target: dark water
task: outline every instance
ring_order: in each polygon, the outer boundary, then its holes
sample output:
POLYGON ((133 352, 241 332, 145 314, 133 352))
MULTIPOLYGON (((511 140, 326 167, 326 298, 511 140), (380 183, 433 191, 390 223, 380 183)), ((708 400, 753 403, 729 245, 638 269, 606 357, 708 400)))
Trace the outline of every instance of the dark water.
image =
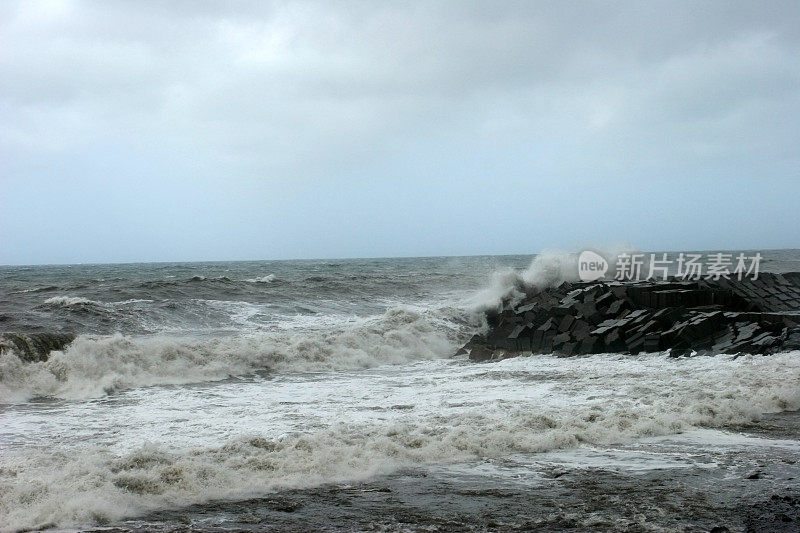
MULTIPOLYGON (((533 256, 476 256, 456 258, 416 258, 184 263, 30 266, 0 266, 0 332, 47 332, 152 334, 167 331, 208 335, 267 330, 286 316, 342 315, 365 316, 381 313, 395 304, 431 305, 438 301, 458 304, 488 284, 492 273, 504 268, 525 269, 533 256)), ((800 271, 800 251, 794 250, 762 251, 761 271, 769 272, 800 271)))
POLYGON ((523 268, 530 262, 530 256, 489 257, 235 262, 0 267, 0 331, 61 331, 102 334, 114 333, 147 334, 170 331, 204 334, 246 332, 267 329, 286 316, 343 315, 366 316, 383 312, 392 305, 409 304, 429 305, 436 300, 459 298, 483 286, 494 270, 504 267, 523 268))

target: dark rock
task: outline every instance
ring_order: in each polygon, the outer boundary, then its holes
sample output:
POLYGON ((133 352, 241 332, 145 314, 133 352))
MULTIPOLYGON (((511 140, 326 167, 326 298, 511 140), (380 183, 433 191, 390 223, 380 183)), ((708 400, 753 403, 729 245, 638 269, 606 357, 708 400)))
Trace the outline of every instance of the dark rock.
POLYGON ((568 304, 562 304, 552 308, 551 311, 554 316, 563 317, 561 316, 572 315, 577 314, 578 311, 574 305, 568 304))
POLYGON ((599 349, 600 345, 599 338, 592 336, 587 336, 580 341, 578 348, 577 353, 585 354, 589 354, 596 353, 599 349))
POLYGON ((486 345, 486 339, 482 335, 476 334, 455 353, 454 356, 466 354, 476 345, 486 345))
POLYGON ((593 326, 583 320, 579 319, 575 321, 572 327, 571 334, 577 339, 581 339, 588 335, 593 326))
POLYGON ((552 330, 557 328, 556 321, 555 317, 550 317, 540 325, 537 329, 544 331, 552 330))
POLYGON ((571 338, 569 334, 565 332, 556 335, 553 340, 553 343, 554 347, 558 348, 559 347, 565 343, 569 342, 571 338))
POLYGON ((533 328, 529 325, 523 324, 515 328, 508 337, 508 341, 507 345, 512 349, 518 351, 527 351, 531 350, 531 339, 533 332, 533 328))
POLYGON ((603 320, 594 302, 583 303, 575 306, 579 314, 587 320, 593 323, 598 323, 603 320))
POLYGON ((784 349, 789 350, 800 350, 800 328, 797 327, 793 328, 789 328, 786 337, 784 341, 784 349))
POLYGON ((547 331, 544 335, 542 345, 540 349, 541 353, 549 353, 553 351, 554 344, 555 332, 551 331, 547 331))
POLYGON ((558 328, 560 332, 565 332, 570 330, 571 326, 575 323, 575 319, 573 315, 569 314, 565 315, 559 324, 559 328, 558 328))
POLYGON ((611 292, 605 292, 599 297, 595 301, 595 306, 599 308, 602 307, 608 306, 617 301, 613 293, 611 292))
POLYGON ((524 314, 536 308, 536 304, 534 303, 529 303, 531 304, 524 305, 517 308, 516 313, 519 314, 524 314))
POLYGON ((536 353, 541 349, 543 345, 544 335, 544 331, 538 329, 533 332, 531 339, 531 352, 536 353))
POLYGON ((644 337, 644 342, 643 347, 645 352, 654 352, 659 351, 660 347, 661 338, 661 334, 657 332, 653 332, 651 333, 647 333, 644 337))
POLYGON ((615 328, 608 332, 604 338, 604 343, 607 351, 614 352, 622 351, 626 347, 622 337, 619 329, 615 328))
POLYGON ((491 350, 485 346, 480 345, 476 345, 470 350, 469 355, 469 360, 477 362, 482 362, 487 361, 491 359, 493 354, 492 350, 491 350))
POLYGON ((624 310, 627 304, 626 300, 618 299, 611 303, 606 311, 606 315, 611 316, 618 316, 622 310, 624 310))
POLYGON ((576 352, 577 343, 573 342, 565 342, 562 346, 558 351, 560 355, 570 356, 575 354, 576 352))
POLYGON ((627 297, 627 285, 618 284, 611 287, 611 291, 618 299, 623 300, 627 297))
POLYGON ((673 278, 667 281, 565 283, 555 288, 529 289, 522 304, 514 310, 510 308, 487 313, 488 332, 485 338, 472 338, 459 353, 469 352, 472 360, 489 360, 493 349, 547 353, 555 351, 565 356, 606 351, 635 353, 668 350, 673 357, 707 353, 772 353, 779 350, 800 349, 800 278, 800 273, 788 273, 784 275, 760 274, 759 279, 681 280, 673 278))
POLYGON ((490 347, 505 349, 510 349, 509 346, 508 338, 516 326, 515 324, 507 324, 502 324, 493 329, 487 336, 486 344, 490 347))

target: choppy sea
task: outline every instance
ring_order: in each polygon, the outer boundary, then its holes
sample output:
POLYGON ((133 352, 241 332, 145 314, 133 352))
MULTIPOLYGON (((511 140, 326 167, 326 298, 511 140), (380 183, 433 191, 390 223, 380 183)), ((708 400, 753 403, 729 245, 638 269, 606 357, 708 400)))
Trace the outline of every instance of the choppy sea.
MULTIPOLYGON (((800 408, 800 352, 767 356, 670 358, 665 354, 600 354, 584 357, 530 356, 482 365, 451 355, 484 324, 479 310, 494 301, 517 272, 543 267, 530 256, 487 257, 38 266, 0 266, 0 332, 71 332, 79 335, 72 345, 43 362, 25 363, 8 350, 0 356, 0 530, 53 529, 252 531, 271 530, 583 530, 702 531, 717 527, 746 530, 750 523, 789 528, 798 515, 800 439, 795 411, 800 408)), ((764 252, 763 271, 800 271, 800 250, 764 252)))

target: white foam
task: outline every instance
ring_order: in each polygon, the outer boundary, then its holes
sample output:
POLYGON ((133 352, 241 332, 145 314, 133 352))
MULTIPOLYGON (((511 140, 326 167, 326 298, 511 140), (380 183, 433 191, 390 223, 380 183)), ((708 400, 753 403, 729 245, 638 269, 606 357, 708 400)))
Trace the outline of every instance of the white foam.
MULTIPOLYGON (((534 257, 530 265, 523 271, 506 268, 493 272, 486 287, 470 298, 466 302, 468 306, 477 311, 501 308, 504 303, 513 306, 524 297, 526 290, 534 288, 541 289, 557 286, 564 282, 578 282, 578 252, 552 251, 544 251, 534 257)), ((623 251, 630 251, 631 247, 618 247, 602 250, 594 248, 590 248, 605 258, 613 273, 616 263, 616 257, 623 251)))
POLYGON ((81 335, 62 352, 54 351, 46 362, 24 363, 10 351, 0 354, 0 402, 22 401, 35 396, 66 398, 83 398, 100 396, 110 391, 140 386, 187 383, 219 380, 260 370, 282 372, 362 368, 385 364, 397 364, 414 360, 447 357, 457 348, 456 325, 409 309, 395 308, 380 316, 362 320, 348 329, 333 331, 264 333, 241 337, 222 338, 205 341, 163 336, 136 338, 119 334, 108 336, 81 335))
POLYGON ((245 281, 251 283, 270 283, 274 281, 276 277, 274 274, 269 274, 264 276, 246 279, 245 281))
POLYGON ((112 302, 107 305, 127 305, 139 303, 150 303, 156 301, 152 299, 129 299, 127 300, 112 302))
POLYGON ((151 443, 118 455, 106 447, 85 448, 79 452, 45 441, 42 448, 4 450, 0 462, 0 527, 9 528, 97 524, 159 508, 169 508, 221 498, 249 498, 282 488, 351 481, 403 467, 445 461, 470 461, 555 450, 587 445, 607 445, 640 437, 672 434, 700 427, 717 427, 754 420, 760 413, 800 408, 800 351, 766 357, 670 359, 663 356, 621 357, 606 354, 566 360, 553 357, 521 358, 492 365, 460 365, 442 362, 424 363, 439 366, 428 378, 418 373, 409 373, 407 380, 394 373, 388 379, 400 388, 409 386, 420 408, 392 410, 392 416, 358 419, 356 405, 365 401, 392 402, 396 399, 382 397, 393 389, 380 389, 371 397, 367 386, 354 398, 351 390, 341 390, 337 398, 351 400, 353 410, 338 410, 337 423, 311 424, 305 432, 264 429, 260 434, 242 435, 215 445, 184 449, 151 443), (541 395, 540 380, 551 384, 541 395))
POLYGON ((82 297, 74 296, 55 296, 45 300, 44 304, 48 305, 69 307, 68 306, 84 304, 101 305, 99 302, 82 297))

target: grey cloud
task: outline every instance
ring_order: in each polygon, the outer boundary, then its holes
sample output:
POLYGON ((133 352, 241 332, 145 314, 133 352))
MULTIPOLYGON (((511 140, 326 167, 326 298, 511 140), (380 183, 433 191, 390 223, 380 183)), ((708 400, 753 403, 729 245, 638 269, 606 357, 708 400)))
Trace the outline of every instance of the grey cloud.
MULTIPOLYGON (((533 191, 541 181, 577 188, 595 180, 686 180, 695 174, 758 171, 760 179, 783 180, 798 161, 796 124, 800 118, 800 5, 792 2, 116 2, 6 2, 0 5, 0 156, 1 179, 21 201, 31 194, 23 185, 56 182, 64 173, 77 175, 75 186, 87 188, 103 180, 124 188, 130 174, 101 173, 90 163, 99 152, 118 164, 186 188, 202 182, 210 196, 225 182, 231 188, 220 195, 235 212, 242 199, 231 191, 262 195, 274 184, 289 198, 303 195, 305 183, 372 183, 378 197, 402 179, 412 188, 451 184, 463 203, 474 206, 484 196, 485 180, 501 168, 508 186, 533 191)), ((352 205, 346 198, 328 208, 342 218, 352 205)))

